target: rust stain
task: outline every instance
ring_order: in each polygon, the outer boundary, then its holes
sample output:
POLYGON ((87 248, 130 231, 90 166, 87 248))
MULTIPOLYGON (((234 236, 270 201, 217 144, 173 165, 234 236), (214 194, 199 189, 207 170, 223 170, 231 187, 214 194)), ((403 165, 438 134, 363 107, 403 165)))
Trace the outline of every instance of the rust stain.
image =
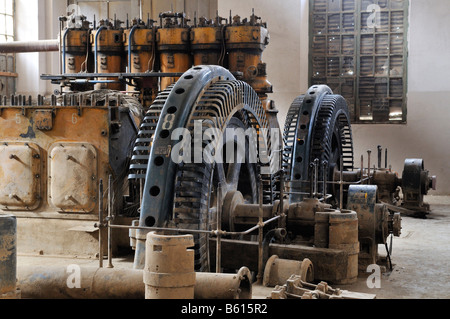
POLYGON ((7 261, 14 252, 15 248, 15 235, 5 235, 1 237, 0 238, 0 262, 7 261))

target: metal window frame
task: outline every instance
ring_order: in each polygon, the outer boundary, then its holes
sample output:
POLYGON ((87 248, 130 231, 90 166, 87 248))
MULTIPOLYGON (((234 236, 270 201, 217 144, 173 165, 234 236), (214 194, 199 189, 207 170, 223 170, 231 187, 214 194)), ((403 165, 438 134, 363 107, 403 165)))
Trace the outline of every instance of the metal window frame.
POLYGON ((12 14, 10 14, 6 13, 6 8, 0 8, 0 15, 4 16, 5 18, 4 32, 1 32, 0 33, 0 39, 4 39, 2 38, 4 37, 6 43, 8 37, 12 38, 13 42, 15 39, 15 0, 12 0, 12 14), (6 28, 6 17, 12 17, 13 21, 13 27, 12 34, 8 34, 6 28))
MULTIPOLYGON (((342 85, 346 80, 350 79, 354 80, 353 89, 353 100, 347 99, 352 116, 352 122, 355 124, 407 124, 408 57, 409 5, 409 0, 403 0, 403 8, 395 9, 391 9, 391 0, 384 0, 389 4, 388 9, 381 10, 388 13, 388 18, 387 31, 378 32, 374 29, 369 33, 362 32, 362 19, 363 15, 362 6, 363 0, 355 0, 355 6, 354 10, 344 11, 342 6, 343 0, 337 0, 341 8, 337 11, 330 11, 330 2, 333 0, 323 0, 320 2, 325 2, 326 8, 324 12, 316 12, 314 8, 314 4, 321 0, 309 0, 309 82, 310 86, 318 84, 317 79, 323 79, 322 84, 333 83, 339 85, 335 93, 341 94, 342 85), (401 101, 402 116, 400 120, 378 120, 374 117, 373 120, 361 120, 361 107, 360 90, 361 78, 366 79, 373 79, 374 83, 378 79, 386 79, 387 85, 387 93, 385 98, 380 98, 379 101, 388 102, 387 107, 390 108, 392 101, 401 101), (341 75, 343 57, 350 56, 342 54, 342 37, 351 35, 354 35, 354 77, 341 75), (328 60, 329 55, 327 42, 329 36, 334 36, 339 37, 340 45, 339 43, 340 53, 333 56, 339 57, 339 72, 337 76, 329 76, 328 71, 328 60), (314 15, 320 14, 325 16, 325 32, 320 35, 325 37, 325 51, 323 55, 318 55, 314 54, 314 39, 317 34, 314 33, 314 15), (361 55, 361 41, 362 35, 372 34, 374 41, 373 53, 370 55, 361 55), (387 35, 389 46, 387 54, 376 55, 376 36, 380 34, 387 35), (392 32, 391 25, 392 12, 399 12, 403 11, 403 31, 399 33, 392 32), (388 74, 385 76, 376 76, 376 64, 375 60, 377 56, 387 56, 388 64, 388 74), (403 72, 401 76, 393 76, 391 73, 390 62, 392 56, 402 56, 403 61, 402 64, 403 72), (361 56, 372 56, 373 76, 361 76, 361 56), (313 60, 316 56, 325 60, 325 74, 319 78, 313 76, 313 60), (343 32, 343 22, 341 18, 343 14, 349 14, 354 13, 355 24, 355 28, 353 32, 343 32), (403 92, 401 98, 391 96, 390 84, 391 80, 396 78, 402 80, 403 92), (403 43, 402 54, 393 53, 391 45, 392 41, 391 36, 394 34, 403 34, 403 43), (339 14, 339 32, 335 33, 330 33, 328 27, 329 17, 333 14, 339 14)), ((372 101, 376 101, 375 94, 375 84, 373 88, 374 92, 372 101)), ((372 3, 377 4, 383 0, 371 0, 372 3)), ((372 112, 374 107, 372 104, 372 112)))

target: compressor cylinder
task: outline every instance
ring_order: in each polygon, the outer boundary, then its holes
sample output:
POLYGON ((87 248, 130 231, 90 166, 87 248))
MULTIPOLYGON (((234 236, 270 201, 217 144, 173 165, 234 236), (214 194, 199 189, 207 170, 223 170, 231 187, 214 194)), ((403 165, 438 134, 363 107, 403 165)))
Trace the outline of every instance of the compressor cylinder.
POLYGON ((84 17, 80 17, 82 24, 78 25, 68 23, 66 28, 63 32, 63 40, 61 44, 61 50, 63 57, 63 74, 72 74, 82 72, 92 73, 94 68, 93 61, 93 57, 91 51, 90 32, 91 34, 90 24, 84 17))
POLYGON ((224 37, 225 25, 221 24, 223 19, 217 16, 214 22, 203 17, 199 18, 199 23, 192 28, 190 33, 191 43, 191 48, 193 53, 194 65, 217 65, 224 66, 226 55, 225 41, 224 37))
MULTIPOLYGON (((101 74, 116 73, 121 73, 125 72, 123 30, 120 26, 121 22, 115 19, 113 24, 107 20, 101 20, 98 28, 92 32, 91 40, 94 53, 94 72, 101 74)), ((125 85, 122 83, 118 83, 116 79, 107 77, 103 78, 99 78, 99 83, 95 84, 95 89, 107 89, 121 91, 125 91, 125 85)))
MULTIPOLYGON (((63 32, 62 37, 61 49, 63 64, 62 74, 74 74, 83 72, 92 73, 94 69, 93 57, 90 38, 91 30, 88 22, 84 16, 79 17, 80 24, 76 24, 69 21, 66 28, 63 32)), ((71 85, 71 91, 84 91, 93 89, 93 85, 76 83, 71 85)))
MULTIPOLYGON (((164 73, 183 73, 189 70, 192 66, 192 56, 190 50, 190 28, 186 23, 187 21, 184 13, 178 13, 166 12, 160 14, 160 18, 161 28, 157 30, 156 38, 157 46, 160 57, 160 71, 164 73)), ((177 82, 179 78, 177 77, 165 77, 161 79, 160 90, 162 91, 172 84, 177 82)))
POLYGON ((262 54, 269 42, 270 38, 266 25, 260 21, 261 18, 252 14, 250 20, 245 19, 241 21, 240 16, 234 16, 233 20, 227 28, 226 33, 226 45, 228 53, 228 58, 229 70, 232 72, 238 72, 242 73, 242 80, 248 83, 258 94, 266 109, 270 109, 271 101, 267 99, 267 94, 272 93, 273 89, 272 85, 267 78, 266 65, 262 60, 262 54))
MULTIPOLYGON (((157 69, 156 36, 156 29, 153 25, 153 20, 149 20, 147 24, 140 20, 133 20, 131 28, 124 30, 125 43, 124 47, 127 58, 127 73, 143 73, 153 71, 157 69)), ((136 91, 141 91, 143 96, 140 98, 143 102, 144 106, 150 106, 158 94, 158 79, 155 77, 145 77, 141 78, 137 77, 132 80, 136 86, 136 91)))

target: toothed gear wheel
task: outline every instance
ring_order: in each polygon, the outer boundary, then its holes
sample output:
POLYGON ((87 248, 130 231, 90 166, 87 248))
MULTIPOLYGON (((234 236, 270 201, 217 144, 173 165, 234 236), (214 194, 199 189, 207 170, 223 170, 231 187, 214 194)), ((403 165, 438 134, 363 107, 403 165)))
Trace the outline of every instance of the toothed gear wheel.
MULTIPOLYGON (((284 167, 291 194, 290 202, 300 202, 310 191, 311 165, 317 159, 320 166, 318 170, 318 192, 323 194, 323 184, 319 183, 323 180, 323 164, 326 163, 327 180, 332 180, 334 171, 340 169, 340 162, 342 156, 344 170, 353 170, 354 163, 353 154, 353 142, 349 111, 346 101, 342 96, 334 95, 329 87, 322 85, 310 88, 306 94, 295 99, 289 111, 286 123, 284 137, 285 144, 284 153, 284 167)), ((328 184, 327 193, 334 195, 335 204, 339 198, 337 194, 338 188, 328 184)))

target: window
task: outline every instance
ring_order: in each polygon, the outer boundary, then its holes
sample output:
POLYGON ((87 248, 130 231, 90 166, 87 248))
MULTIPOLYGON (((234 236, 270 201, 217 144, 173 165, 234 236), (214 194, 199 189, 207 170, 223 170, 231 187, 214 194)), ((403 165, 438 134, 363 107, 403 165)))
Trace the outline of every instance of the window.
POLYGON ((407 36, 408 6, 409 0, 310 0, 310 85, 327 84, 335 94, 339 94, 345 97, 349 105, 353 123, 406 123, 407 61, 407 36))
POLYGON ((0 0, 0 42, 7 42, 14 41, 14 0, 0 0))

